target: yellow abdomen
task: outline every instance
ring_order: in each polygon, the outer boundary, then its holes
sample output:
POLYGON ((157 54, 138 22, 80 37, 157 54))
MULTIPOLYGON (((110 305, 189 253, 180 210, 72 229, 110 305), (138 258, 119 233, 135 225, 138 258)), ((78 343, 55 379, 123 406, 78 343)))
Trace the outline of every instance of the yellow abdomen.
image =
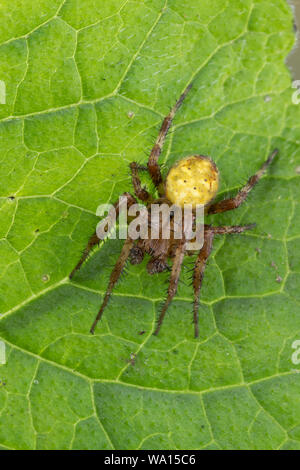
POLYGON ((198 155, 194 155, 182 159, 171 167, 166 179, 166 196, 172 203, 182 207, 186 204, 190 204, 194 207, 198 204, 206 205, 214 199, 218 190, 219 182, 219 172, 214 162, 209 157, 198 155))

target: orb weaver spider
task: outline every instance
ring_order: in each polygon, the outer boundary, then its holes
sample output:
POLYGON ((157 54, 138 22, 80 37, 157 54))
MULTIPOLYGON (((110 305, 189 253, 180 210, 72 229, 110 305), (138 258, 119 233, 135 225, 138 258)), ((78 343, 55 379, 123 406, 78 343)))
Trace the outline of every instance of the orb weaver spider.
MULTIPOLYGON (((167 134, 176 113, 182 104, 192 85, 190 84, 185 90, 164 120, 148 160, 147 167, 143 167, 133 161, 130 165, 132 182, 135 196, 146 205, 150 215, 150 205, 154 203, 182 206, 186 203, 191 204, 193 208, 198 204, 204 205, 206 214, 216 214, 236 209, 244 202, 252 188, 256 185, 272 162, 279 150, 275 149, 261 167, 238 192, 236 196, 213 203, 218 190, 219 173, 215 164, 209 157, 201 155, 193 155, 180 160, 172 166, 164 181, 158 162, 167 134), (160 198, 154 199, 142 185, 138 171, 148 171, 160 198)), ((183 260, 187 250, 187 241, 183 234, 182 239, 176 239, 171 236, 169 240, 160 235, 159 239, 141 239, 133 240, 128 236, 124 243, 119 257, 111 273, 108 285, 101 306, 90 331, 93 334, 125 265, 129 258, 132 265, 142 263, 145 254, 150 255, 150 259, 147 265, 147 270, 149 274, 159 273, 166 270, 170 270, 170 279, 166 299, 163 304, 157 323, 154 335, 158 334, 168 308, 176 294, 183 260), (168 259, 173 260, 172 269, 167 264, 168 259)), ((199 252, 194 266, 193 277, 193 290, 194 294, 193 309, 193 318, 195 338, 199 336, 199 301, 201 288, 207 261, 212 250, 214 236, 218 234, 239 234, 255 227, 255 223, 242 226, 215 226, 204 224, 203 245, 199 252)), ((80 260, 69 276, 71 279, 87 258, 90 252, 100 241, 95 232, 89 240, 80 260)), ((126 192, 122 195, 127 201, 127 210, 138 201, 130 192, 126 192)), ((119 213, 119 201, 114 204, 117 216, 119 213)))

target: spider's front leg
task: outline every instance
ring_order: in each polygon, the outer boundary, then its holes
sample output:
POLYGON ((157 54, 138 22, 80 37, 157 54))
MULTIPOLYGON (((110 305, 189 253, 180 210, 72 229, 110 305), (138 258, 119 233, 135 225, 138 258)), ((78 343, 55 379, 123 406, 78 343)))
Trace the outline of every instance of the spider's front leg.
POLYGON ((199 313, 198 315, 199 307, 199 302, 200 292, 201 288, 207 261, 210 255, 212 248, 214 233, 211 231, 205 228, 204 237, 204 241, 203 246, 200 251, 197 258, 194 269, 193 278, 194 301, 193 308, 193 318, 195 333, 195 338, 199 337, 199 313))
POLYGON ((167 297, 166 301, 163 305, 161 313, 159 317, 156 329, 153 335, 157 335, 159 332, 165 316, 167 309, 172 301, 172 300, 175 295, 177 291, 178 284, 183 260, 186 246, 186 240, 181 240, 181 241, 177 248, 176 248, 174 261, 172 267, 170 280, 167 297))
POLYGON ((215 235, 239 234, 247 230, 253 229, 257 224, 250 224, 243 226, 216 226, 204 225, 204 241, 203 246, 200 251, 197 258, 194 269, 193 278, 194 299, 193 312, 193 319, 195 331, 195 338, 197 338, 199 334, 199 325, 198 327, 199 315, 198 313, 199 309, 199 299, 205 270, 208 259, 211 253, 212 249, 213 240, 215 235))
POLYGON ((104 310, 110 298, 112 291, 118 280, 120 276, 128 258, 131 250, 134 244, 134 241, 128 237, 125 242, 122 249, 121 253, 118 259, 110 276, 110 278, 106 292, 101 306, 92 326, 90 331, 93 335, 97 324, 101 318, 104 310))
MULTIPOLYGON (((71 280, 74 275, 81 267, 88 257, 91 251, 94 247, 100 243, 100 239, 98 237, 96 232, 94 232, 92 236, 90 238, 86 247, 83 252, 81 257, 79 261, 75 267, 70 274, 69 277, 71 280)), ((126 192, 121 196, 126 198, 127 202, 127 208, 128 208, 135 203, 137 203, 136 199, 130 194, 130 193, 126 192)), ((116 216, 116 218, 118 218, 120 209, 120 198, 114 205, 114 209, 116 216)), ((108 214, 108 219, 110 215, 108 214)))
POLYGON ((276 148, 264 163, 257 173, 250 177, 248 181, 245 186, 241 189, 235 197, 231 198, 212 204, 209 208, 207 212, 208 214, 212 214, 219 213, 235 209, 239 207, 245 200, 252 189, 258 182, 264 174, 273 161, 278 152, 276 148))

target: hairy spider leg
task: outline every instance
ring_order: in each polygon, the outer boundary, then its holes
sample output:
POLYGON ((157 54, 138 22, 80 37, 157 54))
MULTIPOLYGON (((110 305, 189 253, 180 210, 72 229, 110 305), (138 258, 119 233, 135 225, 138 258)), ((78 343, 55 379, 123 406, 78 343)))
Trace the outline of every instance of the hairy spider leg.
POLYGON ((178 109, 179 109, 192 86, 191 83, 185 90, 180 97, 170 112, 165 118, 160 129, 158 136, 150 154, 149 159, 147 164, 149 173, 154 184, 158 189, 162 182, 161 170, 158 163, 158 159, 161 153, 168 131, 171 125, 175 115, 178 109))
POLYGON ((181 239, 181 242, 176 249, 175 256, 171 272, 170 280, 168 290, 167 298, 162 308, 157 324, 157 326, 154 332, 154 335, 157 335, 159 332, 165 316, 167 310, 171 302, 177 291, 178 284, 183 260, 186 246, 186 241, 181 239))
POLYGON ((198 255, 195 265, 193 275, 194 304, 193 305, 193 319, 195 335, 196 339, 199 335, 199 302, 200 292, 201 288, 207 261, 211 253, 214 235, 215 234, 211 231, 206 230, 204 234, 204 243, 198 255))
POLYGON ((150 198, 150 195, 146 189, 142 187, 142 186, 138 171, 140 167, 139 166, 136 162, 131 162, 130 165, 131 174, 132 178, 132 182, 134 190, 135 195, 141 200, 145 202, 148 202, 150 198))
POLYGON ((199 337, 199 300, 206 264, 212 250, 212 247, 214 236, 218 234, 222 235, 229 234, 239 234, 247 230, 253 229, 257 224, 249 224, 244 226, 215 226, 205 225, 204 239, 204 243, 202 248, 199 253, 195 264, 193 276, 194 301, 193 310, 193 319, 195 331, 195 338, 199 337))
POLYGON ((250 177, 248 181, 244 187, 239 191, 235 197, 224 200, 211 205, 208 210, 207 214, 214 214, 223 212, 235 209, 239 207, 245 200, 252 189, 258 182, 264 174, 273 161, 275 157, 278 153, 278 149, 275 149, 264 163, 257 173, 250 177))
POLYGON ((250 230, 251 230, 256 227, 256 223, 251 223, 253 224, 248 224, 244 226, 205 226, 205 230, 214 234, 215 235, 237 234, 239 234, 245 231, 250 230))
POLYGON ((127 238, 123 245, 121 253, 116 263, 110 276, 110 278, 106 292, 101 306, 92 326, 90 331, 93 335, 97 324, 101 318, 104 310, 110 298, 112 291, 118 280, 120 276, 128 258, 131 250, 134 244, 134 242, 131 238, 127 238))
POLYGON ((79 270, 84 262, 88 257, 90 252, 93 248, 94 246, 99 244, 100 240, 95 232, 89 239, 88 243, 84 250, 83 249, 82 255, 79 261, 72 271, 69 275, 69 279, 72 279, 77 270, 79 270))
MULTIPOLYGON (((88 258, 89 254, 94 247, 100 243, 100 239, 98 237, 96 232, 94 232, 92 236, 91 236, 85 249, 84 250, 82 255, 79 261, 75 267, 70 274, 69 277, 71 280, 74 275, 81 267, 84 262, 88 258)), ((133 204, 137 202, 135 198, 129 193, 125 192, 122 196, 127 198, 127 208, 131 206, 133 204)), ((119 209, 120 211, 119 203, 119 199, 114 205, 114 209, 116 214, 116 219, 119 215, 119 209)), ((109 213, 108 216, 109 218, 109 213)))

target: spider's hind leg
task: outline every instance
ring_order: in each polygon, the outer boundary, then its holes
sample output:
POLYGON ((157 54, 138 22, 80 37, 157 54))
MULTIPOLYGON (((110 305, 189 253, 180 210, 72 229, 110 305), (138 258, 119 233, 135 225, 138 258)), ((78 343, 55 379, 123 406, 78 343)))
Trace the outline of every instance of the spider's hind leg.
MULTIPOLYGON (((160 129, 158 136, 150 154, 147 166, 148 166, 148 170, 152 180, 155 186, 160 189, 162 182, 162 178, 160 165, 158 163, 158 159, 161 153, 166 137, 175 115, 178 110, 179 109, 192 86, 190 83, 184 91, 169 113, 165 118, 160 129)), ((163 194, 163 190, 160 191, 160 193, 163 194)))
POLYGON ((141 200, 145 202, 148 202, 150 198, 150 195, 146 189, 142 187, 141 181, 139 175, 138 171, 144 169, 135 162, 130 162, 130 166, 132 181, 133 186, 135 195, 141 200))
POLYGON ((276 148, 269 156, 262 166, 254 175, 250 177, 248 181, 244 187, 242 187, 235 197, 231 198, 215 203, 210 206, 208 210, 208 214, 212 214, 225 212, 231 210, 238 208, 246 199, 248 195, 253 188, 259 181, 273 161, 278 152, 276 148))

